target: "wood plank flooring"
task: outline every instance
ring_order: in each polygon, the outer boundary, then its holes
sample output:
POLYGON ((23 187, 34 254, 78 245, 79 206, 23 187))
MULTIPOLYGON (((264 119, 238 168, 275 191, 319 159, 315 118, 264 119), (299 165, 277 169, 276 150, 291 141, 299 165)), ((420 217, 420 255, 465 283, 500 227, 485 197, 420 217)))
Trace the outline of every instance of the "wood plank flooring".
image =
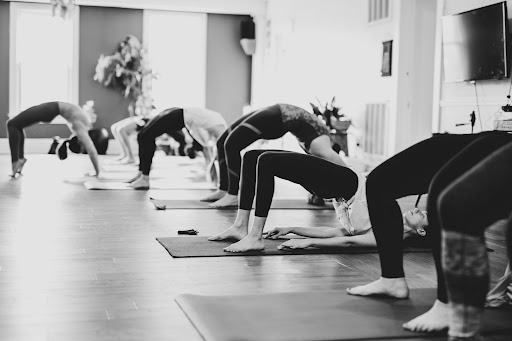
MULTIPOLYGON (((79 183, 65 183, 66 179, 79 177, 91 169, 86 155, 70 155, 69 160, 61 161, 54 155, 29 155, 23 176, 16 179, 9 178, 10 160, 8 155, 0 155, 0 341, 17 340, 85 341, 102 340, 202 340, 200 336, 173 300, 178 293, 204 294, 208 295, 338 290, 343 294, 346 287, 365 283, 380 277, 378 254, 197 258, 173 259, 154 237, 176 236, 179 229, 195 228, 204 236, 222 231, 234 221, 236 211, 196 210, 178 210, 156 211, 149 201, 151 195, 168 198, 191 198, 204 195, 209 191, 155 191, 88 191, 79 183)), ((266 226, 316 226, 337 224, 333 211, 276 211, 271 212, 266 226)), ((431 257, 424 254, 405 254, 404 261, 409 284, 414 288, 435 287, 435 274, 431 257)), ((501 276, 506 262, 503 232, 498 225, 489 232, 489 246, 496 251, 490 254, 493 281, 501 276)), ((172 177, 183 176, 183 164, 192 163, 191 167, 200 166, 200 160, 192 161, 180 158, 160 157, 155 162, 155 174, 172 177), (170 167, 157 167, 159 162, 170 167)), ((284 197, 298 195, 305 197, 305 191, 293 184, 281 184, 276 195, 284 197)))

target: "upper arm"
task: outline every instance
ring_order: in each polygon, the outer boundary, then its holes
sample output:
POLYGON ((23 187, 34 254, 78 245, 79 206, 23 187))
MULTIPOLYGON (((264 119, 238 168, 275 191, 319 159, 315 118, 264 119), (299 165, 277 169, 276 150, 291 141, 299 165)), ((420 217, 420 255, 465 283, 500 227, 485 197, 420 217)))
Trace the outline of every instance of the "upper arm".
POLYGON ((97 153, 96 149, 92 140, 89 135, 88 130, 82 123, 76 123, 72 125, 72 129, 81 143, 86 149, 88 153, 89 154, 93 153, 97 153))

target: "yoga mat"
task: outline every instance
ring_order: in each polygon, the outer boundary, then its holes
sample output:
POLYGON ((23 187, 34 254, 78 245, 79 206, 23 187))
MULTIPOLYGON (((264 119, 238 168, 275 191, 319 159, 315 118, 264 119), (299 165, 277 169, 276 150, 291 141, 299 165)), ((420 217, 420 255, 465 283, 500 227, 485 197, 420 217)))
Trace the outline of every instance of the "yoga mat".
MULTIPOLYGON (((187 164, 179 165, 175 163, 166 164, 153 167, 153 169, 160 170, 173 171, 178 170, 197 172, 204 172, 204 166, 200 164, 187 164)), ((122 165, 117 165, 113 164, 107 165, 106 164, 102 166, 105 171, 112 172, 138 172, 138 165, 134 164, 122 165)))
MULTIPOLYGON (((220 209, 218 208, 210 207, 208 202, 203 202, 199 200, 184 199, 174 200, 167 200, 151 199, 151 201, 158 210, 181 209, 220 209)), ((294 209, 317 210, 334 210, 332 204, 327 203, 323 206, 316 206, 308 204, 305 198, 301 199, 274 199, 271 206, 272 209, 294 209)), ((222 209, 227 209, 236 210, 238 206, 229 206, 231 207, 219 208, 222 209)))
MULTIPOLYGON (((160 190, 179 189, 196 190, 213 189, 217 188, 213 184, 204 182, 175 182, 155 181, 151 181, 150 189, 155 190, 155 189, 160 190)), ((118 182, 96 181, 88 181, 84 183, 85 188, 89 190, 134 190, 128 183, 118 182)))
MULTIPOLYGON (((343 291, 281 293, 250 295, 208 296, 185 294, 178 295, 175 300, 201 335, 207 341, 229 341, 233 340, 256 341, 270 340, 275 341, 315 341, 338 340, 392 340, 424 337, 428 334, 410 332, 403 329, 402 324, 430 309, 436 297, 435 289, 412 289, 410 299, 400 299, 350 296, 343 291)), ((484 316, 484 334, 505 334, 512 333, 512 309, 486 309, 484 316)))
MULTIPOLYGON (((258 256, 281 255, 325 254, 346 254, 369 253, 377 253, 377 248, 324 248, 320 249, 316 248, 280 250, 276 247, 288 239, 264 239, 265 243, 265 249, 261 251, 254 251, 234 253, 224 251, 223 248, 228 246, 236 241, 208 241, 208 237, 198 236, 181 236, 179 237, 170 237, 156 238, 159 243, 168 251, 171 256, 175 258, 198 257, 212 257, 235 256, 258 256)), ((403 252, 432 252, 427 248, 419 248, 407 247, 403 252)))
POLYGON ((138 168, 137 164, 133 163, 134 164, 105 164, 101 167, 106 171, 112 172, 110 171, 119 172, 137 172, 138 168))
POLYGON ((67 178, 62 181, 73 184, 80 184, 86 182, 97 182, 95 181, 102 182, 124 182, 129 180, 134 177, 129 175, 132 174, 127 174, 123 172, 102 172, 99 178, 95 177, 86 176, 80 177, 67 178))

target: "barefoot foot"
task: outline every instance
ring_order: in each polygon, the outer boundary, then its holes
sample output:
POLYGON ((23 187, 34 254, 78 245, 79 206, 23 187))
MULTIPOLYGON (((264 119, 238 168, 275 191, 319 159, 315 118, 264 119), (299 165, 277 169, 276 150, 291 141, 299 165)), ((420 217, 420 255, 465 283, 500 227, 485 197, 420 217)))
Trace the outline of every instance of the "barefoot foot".
POLYGON ((138 172, 137 175, 136 175, 132 178, 129 180, 123 182, 127 183, 132 183, 139 179, 141 176, 142 178, 142 173, 140 172, 138 172))
POLYGON ((21 174, 22 171, 25 164, 27 160, 28 159, 22 158, 17 161, 16 170, 15 174, 16 173, 21 174))
POLYGON ((120 160, 119 160, 118 164, 122 165, 126 165, 131 164, 135 162, 136 161, 132 158, 126 157, 128 158, 124 158, 120 160))
POLYGON ((434 304, 430 310, 408 322, 403 324, 403 328, 415 332, 434 332, 443 330, 448 328, 449 326, 450 310, 449 305, 438 300, 436 300, 434 304))
POLYGON ((131 182, 129 186, 136 190, 148 190, 150 187, 149 180, 149 176, 143 175, 142 174, 139 178, 132 182, 131 182))
POLYGON ((217 189, 215 192, 208 196, 202 199, 200 199, 200 201, 205 202, 214 202, 224 197, 227 193, 227 192, 223 190, 217 189))
POLYGON ((19 160, 12 162, 12 173, 10 175, 11 177, 15 177, 17 173, 16 171, 17 169, 17 165, 19 161, 19 160))
POLYGON ((365 285, 358 286, 351 288, 347 289, 348 294, 353 295, 362 296, 383 295, 395 298, 408 298, 409 294, 409 289, 405 280, 405 278, 384 278, 382 277, 378 280, 365 285))
POLYGON ((221 233, 217 235, 209 237, 208 240, 212 241, 231 240, 238 240, 238 241, 246 237, 248 233, 248 227, 247 225, 243 226, 240 226, 234 225, 232 226, 221 233))
POLYGON ((219 208, 228 207, 237 207, 238 205, 238 198, 236 195, 226 194, 225 196, 218 200, 208 205, 211 207, 219 208))
POLYGON ((248 236, 243 239, 223 249, 228 252, 243 252, 257 250, 262 250, 265 248, 263 239, 261 238, 257 238, 250 236, 248 236))

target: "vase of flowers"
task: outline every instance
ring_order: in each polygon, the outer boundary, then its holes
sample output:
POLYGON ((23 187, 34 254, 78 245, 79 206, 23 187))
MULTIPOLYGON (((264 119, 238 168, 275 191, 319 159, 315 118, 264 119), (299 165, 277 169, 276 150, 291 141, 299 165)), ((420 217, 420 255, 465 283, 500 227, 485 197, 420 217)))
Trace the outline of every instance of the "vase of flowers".
POLYGON ((120 42, 113 55, 106 56, 102 54, 99 58, 95 71, 94 79, 108 88, 119 89, 124 96, 130 99, 130 103, 128 109, 130 116, 137 115, 148 115, 153 108, 152 101, 148 87, 143 87, 145 81, 151 81, 155 76, 147 60, 144 49, 138 39, 132 35, 128 35, 124 40, 120 42))

